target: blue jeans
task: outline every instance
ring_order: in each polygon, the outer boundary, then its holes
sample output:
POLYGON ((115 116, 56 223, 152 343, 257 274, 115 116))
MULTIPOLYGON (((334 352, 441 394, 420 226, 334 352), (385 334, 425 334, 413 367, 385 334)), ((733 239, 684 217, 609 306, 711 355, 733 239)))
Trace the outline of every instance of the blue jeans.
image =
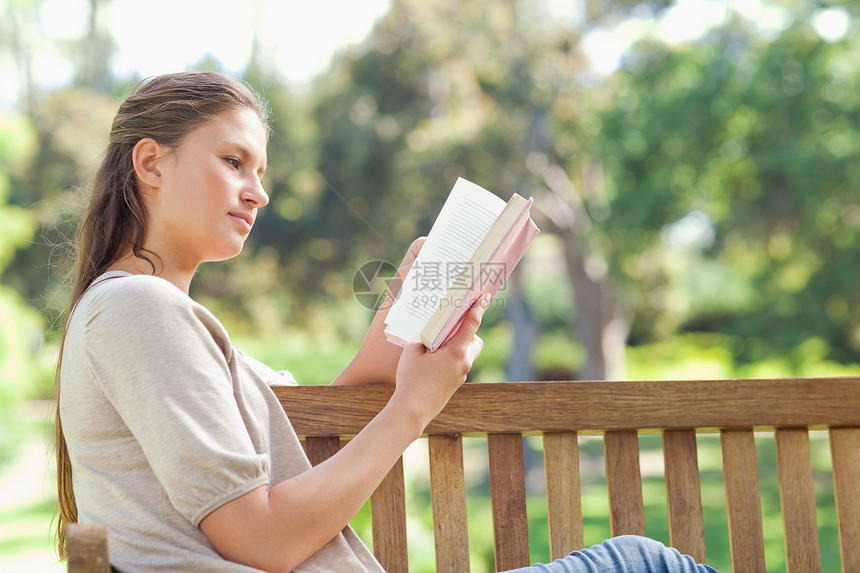
POLYGON ((717 573, 715 569, 703 564, 697 564, 692 557, 682 554, 675 549, 667 547, 657 541, 643 537, 626 535, 612 538, 590 548, 574 552, 563 558, 548 564, 539 564, 510 571, 509 573, 693 573, 717 573))

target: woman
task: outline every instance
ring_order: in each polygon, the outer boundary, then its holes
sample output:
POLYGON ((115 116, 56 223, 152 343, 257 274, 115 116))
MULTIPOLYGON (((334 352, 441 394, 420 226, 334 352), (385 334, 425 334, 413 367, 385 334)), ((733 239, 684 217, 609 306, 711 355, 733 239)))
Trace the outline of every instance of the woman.
MULTIPOLYGON (((295 382, 287 374, 277 373, 233 348, 224 327, 204 308, 188 297, 189 284, 200 263, 233 257, 241 251, 259 209, 269 202, 260 180, 266 170, 267 108, 248 87, 217 74, 184 73, 159 76, 143 83, 121 105, 112 125, 108 147, 93 183, 90 201, 79 231, 77 264, 71 306, 60 357, 57 431, 60 553, 64 553, 63 525, 77 521, 109 524, 113 566, 122 571, 381 571, 380 566, 347 525, 399 457, 458 389, 483 345, 476 333, 488 298, 473 306, 457 334, 440 350, 429 354, 419 343, 398 348, 384 341, 381 313, 374 320, 359 352, 333 383, 348 384, 388 381, 397 385, 389 403, 368 426, 328 461, 312 468, 269 385, 295 382)), ((621 538, 602 545, 613 555, 677 555, 657 543, 639 538, 621 538)), ((578 566, 579 559, 604 559, 599 548, 573 555, 558 566, 578 566)), ((417 240, 400 267, 409 268, 420 245, 417 240)))

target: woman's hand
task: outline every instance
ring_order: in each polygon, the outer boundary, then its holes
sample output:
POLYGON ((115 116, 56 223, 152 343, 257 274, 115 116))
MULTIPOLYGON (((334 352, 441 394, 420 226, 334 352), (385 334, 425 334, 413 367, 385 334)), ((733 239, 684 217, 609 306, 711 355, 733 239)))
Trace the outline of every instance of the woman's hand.
POLYGON ((399 403, 412 410, 420 427, 419 434, 442 409, 456 390, 465 382, 467 374, 483 348, 483 340, 476 334, 484 312, 490 301, 490 295, 486 294, 477 300, 464 318, 456 334, 434 352, 429 352, 422 343, 410 343, 404 349, 397 368, 395 393, 392 397, 392 402, 399 403))
POLYGON ((397 366, 403 349, 387 341, 384 333, 386 317, 407 274, 427 237, 420 237, 413 241, 399 266, 397 272, 389 284, 382 304, 377 312, 359 349, 352 360, 333 382, 333 384, 349 384, 354 385, 376 383, 394 384, 397 366))

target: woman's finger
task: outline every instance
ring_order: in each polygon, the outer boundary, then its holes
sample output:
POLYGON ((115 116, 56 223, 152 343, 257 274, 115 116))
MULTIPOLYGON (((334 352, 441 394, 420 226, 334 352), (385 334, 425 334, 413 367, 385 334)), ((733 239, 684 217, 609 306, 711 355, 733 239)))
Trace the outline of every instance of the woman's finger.
POLYGON ((476 335, 478 329, 481 323, 483 315, 491 300, 491 295, 487 293, 476 299, 469 311, 465 315, 455 335, 446 344, 454 343, 455 344, 462 344, 468 346, 476 335))

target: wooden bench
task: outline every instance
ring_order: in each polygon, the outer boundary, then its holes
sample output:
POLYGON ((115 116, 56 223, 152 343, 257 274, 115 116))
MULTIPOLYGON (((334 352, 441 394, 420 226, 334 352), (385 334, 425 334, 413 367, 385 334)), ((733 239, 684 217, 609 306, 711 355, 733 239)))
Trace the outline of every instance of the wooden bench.
MULTIPOLYGON (((550 553, 553 559, 584 546, 580 492, 579 436, 603 436, 611 534, 646 534, 638 435, 657 432, 662 438, 670 544, 705 562, 705 532, 697 450, 697 434, 719 433, 722 455, 729 544, 734 572, 766 572, 763 527, 755 438, 763 431, 774 435, 787 570, 792 573, 821 572, 821 562, 809 430, 826 430, 830 447, 842 570, 849 573, 860 568, 860 377, 751 379, 706 381, 542 382, 466 384, 427 430, 437 572, 462 572, 470 570, 462 436, 486 436, 497 571, 530 564, 522 435, 542 436, 543 443, 550 553)), ((311 462, 318 463, 337 451, 342 441, 356 434, 386 403, 393 389, 383 386, 359 387, 278 387, 276 392, 299 435, 304 439, 311 462)), ((371 498, 373 550, 387 571, 394 573, 408 570, 404 477, 402 458, 371 498)), ((76 535, 69 531, 69 554, 75 556, 76 535)), ((70 557, 70 571, 102 571, 98 569, 74 569, 70 557)))

